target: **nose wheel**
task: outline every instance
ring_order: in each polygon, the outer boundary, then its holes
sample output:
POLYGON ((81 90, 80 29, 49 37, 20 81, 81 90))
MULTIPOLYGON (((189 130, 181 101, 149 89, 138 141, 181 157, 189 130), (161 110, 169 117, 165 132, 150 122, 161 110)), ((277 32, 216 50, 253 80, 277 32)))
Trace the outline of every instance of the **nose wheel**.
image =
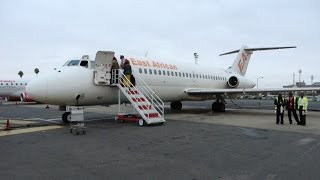
POLYGON ((70 123, 71 119, 71 113, 70 112, 66 112, 64 113, 63 113, 62 117, 62 121, 67 124, 70 123))

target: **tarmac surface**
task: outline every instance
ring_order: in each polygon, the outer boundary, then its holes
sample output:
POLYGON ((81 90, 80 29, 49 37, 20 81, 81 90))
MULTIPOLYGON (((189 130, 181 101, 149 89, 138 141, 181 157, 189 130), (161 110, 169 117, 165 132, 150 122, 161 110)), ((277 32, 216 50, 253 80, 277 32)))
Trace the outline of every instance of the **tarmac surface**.
MULTIPOLYGON (((285 125, 275 125, 275 115, 273 110, 267 110, 273 106, 252 107, 246 106, 256 101, 243 100, 239 105, 246 105, 244 108, 235 108, 229 105, 226 113, 217 113, 211 112, 209 103, 205 101, 201 104, 186 102, 182 111, 171 111, 167 106, 165 116, 166 124, 161 126, 154 126, 140 127, 135 123, 114 123, 114 117, 118 110, 117 106, 104 107, 98 106, 85 108, 85 116, 87 133, 83 135, 70 134, 68 125, 62 125, 60 119, 63 112, 58 111, 56 106, 51 106, 47 109, 45 105, 30 103, 19 103, 17 104, 4 102, 0 107, 0 124, 4 127, 9 118, 12 131, 0 131, 0 179, 320 179, 320 112, 310 110, 307 115, 307 126, 300 126, 295 123, 289 125, 287 116, 285 115, 285 125)), ((132 112, 131 106, 121 106, 122 112, 132 112)))

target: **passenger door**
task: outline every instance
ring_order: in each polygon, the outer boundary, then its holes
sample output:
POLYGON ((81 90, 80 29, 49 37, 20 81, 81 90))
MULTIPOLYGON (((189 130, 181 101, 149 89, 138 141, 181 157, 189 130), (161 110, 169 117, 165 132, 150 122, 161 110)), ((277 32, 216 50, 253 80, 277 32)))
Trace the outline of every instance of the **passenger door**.
POLYGON ((112 60, 114 56, 114 52, 112 51, 98 51, 96 54, 95 60, 94 79, 94 83, 97 85, 108 85, 110 84, 111 74, 111 70, 112 60))

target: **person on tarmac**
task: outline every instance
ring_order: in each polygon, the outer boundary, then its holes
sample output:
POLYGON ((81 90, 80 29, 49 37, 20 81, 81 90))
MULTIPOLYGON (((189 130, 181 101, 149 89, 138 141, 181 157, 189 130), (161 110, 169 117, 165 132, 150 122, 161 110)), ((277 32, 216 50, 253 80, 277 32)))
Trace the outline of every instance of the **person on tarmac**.
POLYGON ((280 94, 279 92, 278 97, 275 98, 274 102, 276 113, 276 124, 279 124, 279 120, 281 117, 281 124, 284 124, 283 120, 284 112, 285 102, 284 97, 283 99, 281 92, 280 94))
POLYGON ((298 118, 296 110, 298 109, 298 103, 299 97, 294 97, 292 91, 291 93, 290 91, 289 96, 286 101, 286 106, 288 114, 289 122, 291 125, 292 123, 291 113, 292 115, 293 113, 293 116, 295 120, 297 123, 297 125, 300 125, 299 118, 298 118))
POLYGON ((300 121, 300 125, 305 126, 306 124, 306 116, 308 105, 308 99, 305 97, 303 91, 302 93, 301 91, 300 96, 298 103, 299 109, 300 121))

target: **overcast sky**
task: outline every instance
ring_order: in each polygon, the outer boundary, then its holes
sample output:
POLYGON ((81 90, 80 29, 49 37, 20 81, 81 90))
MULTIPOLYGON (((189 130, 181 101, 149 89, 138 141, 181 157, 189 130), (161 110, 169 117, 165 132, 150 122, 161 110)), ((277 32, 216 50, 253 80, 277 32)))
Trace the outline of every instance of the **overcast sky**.
POLYGON ((320 44, 320 1, 316 0, 268 0, 264 1, 250 0, 148 0, 130 0, 126 1, 116 0, 21 0, 0 0, 0 7, 0 63, 0 79, 11 78, 20 78, 17 74, 20 70, 25 73, 24 78, 30 79, 36 76, 33 71, 36 67, 40 69, 40 74, 59 66, 69 59, 79 58, 84 54, 89 54, 93 59, 95 53, 100 50, 112 50, 119 54, 129 54, 143 57, 148 51, 148 57, 161 60, 170 59, 176 59, 182 62, 193 62, 193 53, 198 51, 200 64, 206 64, 214 67, 227 68, 232 64, 236 54, 220 57, 219 54, 238 49, 243 45, 251 47, 288 46, 297 46, 297 49, 255 52, 251 57, 246 76, 254 81, 261 76, 265 78, 259 80, 259 87, 280 87, 284 85, 292 84, 292 77, 294 72, 298 81, 298 69, 303 70, 301 79, 310 84, 312 74, 315 82, 320 80, 319 62, 320 44))

